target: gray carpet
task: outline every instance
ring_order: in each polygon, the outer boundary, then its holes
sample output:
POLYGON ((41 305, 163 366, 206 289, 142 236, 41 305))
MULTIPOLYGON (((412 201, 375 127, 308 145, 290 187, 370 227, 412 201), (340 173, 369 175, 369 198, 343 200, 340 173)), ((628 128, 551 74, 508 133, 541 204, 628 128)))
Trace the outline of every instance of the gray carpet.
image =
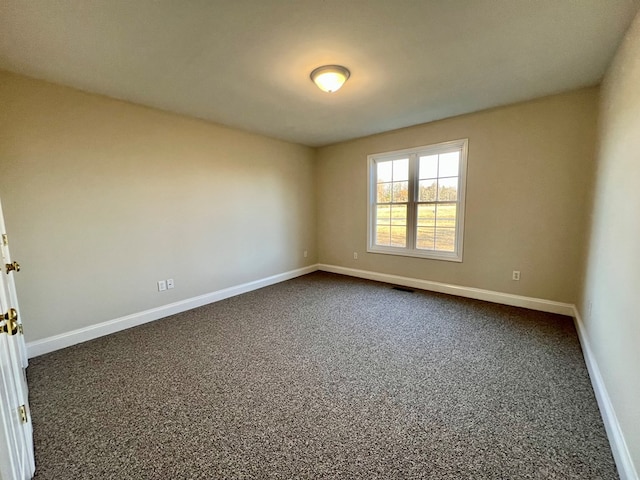
POLYGON ((31 360, 28 372, 35 437, 37 479, 613 479, 618 478, 571 318, 433 293, 397 291, 384 284, 318 272, 31 360))

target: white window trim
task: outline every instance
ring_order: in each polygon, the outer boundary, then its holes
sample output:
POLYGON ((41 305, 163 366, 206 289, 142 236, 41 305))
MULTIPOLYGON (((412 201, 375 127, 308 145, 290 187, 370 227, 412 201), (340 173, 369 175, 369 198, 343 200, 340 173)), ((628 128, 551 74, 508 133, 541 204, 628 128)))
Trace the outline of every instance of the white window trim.
MULTIPOLYGON (((368 172, 367 207, 368 211, 367 246, 367 252, 458 262, 462 262, 463 256, 464 221, 467 167, 468 139, 460 139, 426 146, 368 155, 368 172), (407 247, 395 247, 375 245, 375 238, 376 190, 375 186, 376 176, 376 162, 381 161, 386 161, 410 157, 410 180, 413 176, 413 200, 417 195, 418 182, 414 180, 417 172, 411 170, 417 168, 417 158, 421 155, 426 155, 445 152, 459 150, 461 153, 458 180, 458 211, 456 221, 456 239, 454 252, 444 252, 416 249, 413 243, 415 239, 415 213, 415 208, 409 208, 408 215, 409 233, 407 240, 407 247)), ((409 205, 415 205, 415 201, 411 200, 409 205)))

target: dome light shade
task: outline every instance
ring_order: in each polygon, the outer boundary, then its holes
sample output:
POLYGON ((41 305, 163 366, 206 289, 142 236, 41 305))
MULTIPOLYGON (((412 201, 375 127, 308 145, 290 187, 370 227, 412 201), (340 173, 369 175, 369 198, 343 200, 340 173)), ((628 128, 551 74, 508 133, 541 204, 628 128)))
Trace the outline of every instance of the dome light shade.
POLYGON ((316 68, 312 71, 310 76, 314 83, 322 90, 329 93, 339 90, 349 77, 350 73, 348 69, 342 66, 336 65, 327 65, 316 68))

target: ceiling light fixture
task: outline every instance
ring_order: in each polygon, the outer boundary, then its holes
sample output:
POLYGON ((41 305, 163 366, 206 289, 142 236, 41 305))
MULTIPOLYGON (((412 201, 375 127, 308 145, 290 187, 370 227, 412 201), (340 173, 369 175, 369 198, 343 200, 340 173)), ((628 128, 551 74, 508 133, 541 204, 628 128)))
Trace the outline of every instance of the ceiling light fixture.
POLYGON ((342 66, 336 65, 327 65, 316 68, 309 74, 313 82, 322 90, 329 93, 339 90, 349 77, 350 73, 348 69, 342 66))

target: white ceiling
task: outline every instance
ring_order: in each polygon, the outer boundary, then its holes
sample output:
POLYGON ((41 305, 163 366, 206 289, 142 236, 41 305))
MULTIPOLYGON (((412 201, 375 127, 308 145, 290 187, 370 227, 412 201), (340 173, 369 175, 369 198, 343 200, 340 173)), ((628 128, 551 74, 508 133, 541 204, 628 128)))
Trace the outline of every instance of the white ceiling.
POLYGON ((2 0, 0 7, 0 68, 42 79, 311 146, 318 146, 598 83, 640 5, 640 0, 153 0, 2 0), (316 66, 331 63, 343 64, 353 73, 343 88, 333 95, 319 91, 308 77, 316 66))

